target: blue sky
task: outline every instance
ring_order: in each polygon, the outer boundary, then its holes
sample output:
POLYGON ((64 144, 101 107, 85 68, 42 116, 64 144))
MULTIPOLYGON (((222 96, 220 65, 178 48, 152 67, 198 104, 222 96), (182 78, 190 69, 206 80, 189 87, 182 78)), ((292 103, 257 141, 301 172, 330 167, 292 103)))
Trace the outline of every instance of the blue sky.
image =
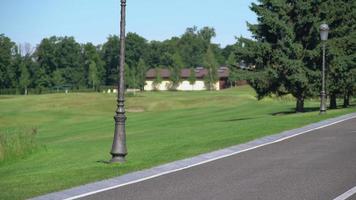
MULTIPOLYGON (((0 33, 4 33, 14 41, 18 43, 23 43, 28 42, 34 45, 39 43, 42 38, 54 35, 59 36, 74 36, 79 43, 90 42, 97 44, 105 42, 108 35, 119 33, 119 24, 120 0, 0 0, 0 33)), ((249 8, 250 4, 256 0, 226 0, 222 1, 212 0, 127 0, 127 31, 135 32, 149 40, 162 40, 183 34, 187 27, 191 27, 195 25, 199 27, 210 26, 216 28, 217 36, 213 41, 222 45, 231 44, 235 42, 234 36, 240 36, 251 37, 246 26, 246 21, 256 23, 256 16, 249 8)))

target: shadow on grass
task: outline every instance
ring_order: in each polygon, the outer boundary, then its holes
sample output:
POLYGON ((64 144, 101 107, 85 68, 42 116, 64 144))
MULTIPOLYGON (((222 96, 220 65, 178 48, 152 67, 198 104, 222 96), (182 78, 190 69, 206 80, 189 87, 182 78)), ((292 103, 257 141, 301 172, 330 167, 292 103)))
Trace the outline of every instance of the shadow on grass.
POLYGON ((110 164, 110 161, 106 160, 99 160, 95 162, 98 162, 96 163, 106 164, 110 164))
MULTIPOLYGON (((273 113, 271 113, 269 114, 275 116, 284 115, 288 115, 298 113, 294 110, 296 109, 292 109, 288 111, 277 112, 273 113)), ((301 113, 305 113, 318 111, 321 109, 318 107, 306 107, 308 108, 304 108, 304 112, 301 113)), ((342 106, 340 105, 338 106, 336 107, 338 108, 330 109, 328 106, 327 110, 333 110, 344 109, 346 108, 342 106)), ((352 108, 356 107, 356 104, 350 104, 347 108, 352 108)))
POLYGON ((257 118, 251 118, 247 117, 245 118, 241 118, 231 119, 220 121, 221 122, 230 122, 243 121, 248 120, 255 119, 257 118))
MULTIPOLYGON (((269 114, 274 116, 285 115, 296 114, 297 112, 296 113, 295 109, 290 109, 292 110, 286 111, 271 113, 269 114)), ((302 112, 300 113, 305 113, 319 111, 320 108, 318 107, 306 107, 308 108, 304 108, 304 112, 302 112)))

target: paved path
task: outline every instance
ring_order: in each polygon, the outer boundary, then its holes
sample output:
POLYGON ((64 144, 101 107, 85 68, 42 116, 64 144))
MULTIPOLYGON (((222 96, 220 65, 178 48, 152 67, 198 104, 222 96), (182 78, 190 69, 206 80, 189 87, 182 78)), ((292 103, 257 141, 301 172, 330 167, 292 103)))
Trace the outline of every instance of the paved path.
POLYGON ((356 118, 301 135, 276 143, 268 145, 200 165, 121 187, 87 196, 81 199, 97 199, 104 200, 109 199, 124 200, 245 200, 332 200, 343 194, 340 198, 342 200, 351 195, 348 199, 356 199, 353 189, 356 185, 356 118), (349 190, 349 195, 345 194, 349 190))

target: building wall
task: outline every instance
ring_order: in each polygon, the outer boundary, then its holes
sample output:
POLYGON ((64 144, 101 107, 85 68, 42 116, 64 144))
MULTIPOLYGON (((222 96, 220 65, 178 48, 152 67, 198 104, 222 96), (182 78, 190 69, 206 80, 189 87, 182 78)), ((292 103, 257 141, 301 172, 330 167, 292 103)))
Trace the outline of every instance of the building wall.
MULTIPOLYGON (((202 80, 197 80, 193 85, 188 82, 190 81, 184 80, 178 85, 177 90, 182 91, 199 91, 206 90, 205 82, 202 80)), ((151 91, 156 90, 161 91, 165 91, 169 90, 172 85, 172 82, 168 80, 165 80, 155 86, 154 85, 152 80, 146 80, 145 83, 144 90, 147 91, 151 91)), ((214 85, 215 89, 216 90, 220 90, 219 81, 214 85)))

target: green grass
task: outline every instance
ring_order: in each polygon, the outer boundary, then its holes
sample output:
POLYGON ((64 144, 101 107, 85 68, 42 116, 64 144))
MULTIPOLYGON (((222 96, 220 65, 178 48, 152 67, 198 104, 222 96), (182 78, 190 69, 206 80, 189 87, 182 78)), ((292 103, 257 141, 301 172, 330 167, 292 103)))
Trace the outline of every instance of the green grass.
POLYGON ((30 129, 32 130, 20 130, 16 129, 12 130, 8 130, 7 132, 1 132, 0 130, 0 162, 3 162, 15 159, 22 158, 29 154, 33 153, 35 151, 39 148, 38 144, 36 143, 36 139, 37 129, 35 128, 30 129))
POLYGON ((126 164, 116 165, 109 165, 102 162, 110 159, 109 151, 112 143, 114 123, 113 118, 115 107, 115 96, 111 94, 78 93, 74 94, 56 94, 33 96, 0 96, 0 132, 12 132, 8 130, 37 128, 37 143, 45 147, 30 154, 11 160, 0 162, 0 199, 23 199, 80 185, 86 183, 104 179, 188 157, 244 142, 267 135, 298 127, 325 119, 356 111, 355 107, 344 109, 331 110, 325 115, 318 115, 318 100, 308 100, 305 107, 314 111, 298 114, 292 113, 295 105, 294 99, 290 97, 278 98, 267 98, 261 101, 256 100, 253 90, 248 86, 216 92, 163 92, 141 93, 134 97, 127 97, 127 143, 129 152, 126 164))

